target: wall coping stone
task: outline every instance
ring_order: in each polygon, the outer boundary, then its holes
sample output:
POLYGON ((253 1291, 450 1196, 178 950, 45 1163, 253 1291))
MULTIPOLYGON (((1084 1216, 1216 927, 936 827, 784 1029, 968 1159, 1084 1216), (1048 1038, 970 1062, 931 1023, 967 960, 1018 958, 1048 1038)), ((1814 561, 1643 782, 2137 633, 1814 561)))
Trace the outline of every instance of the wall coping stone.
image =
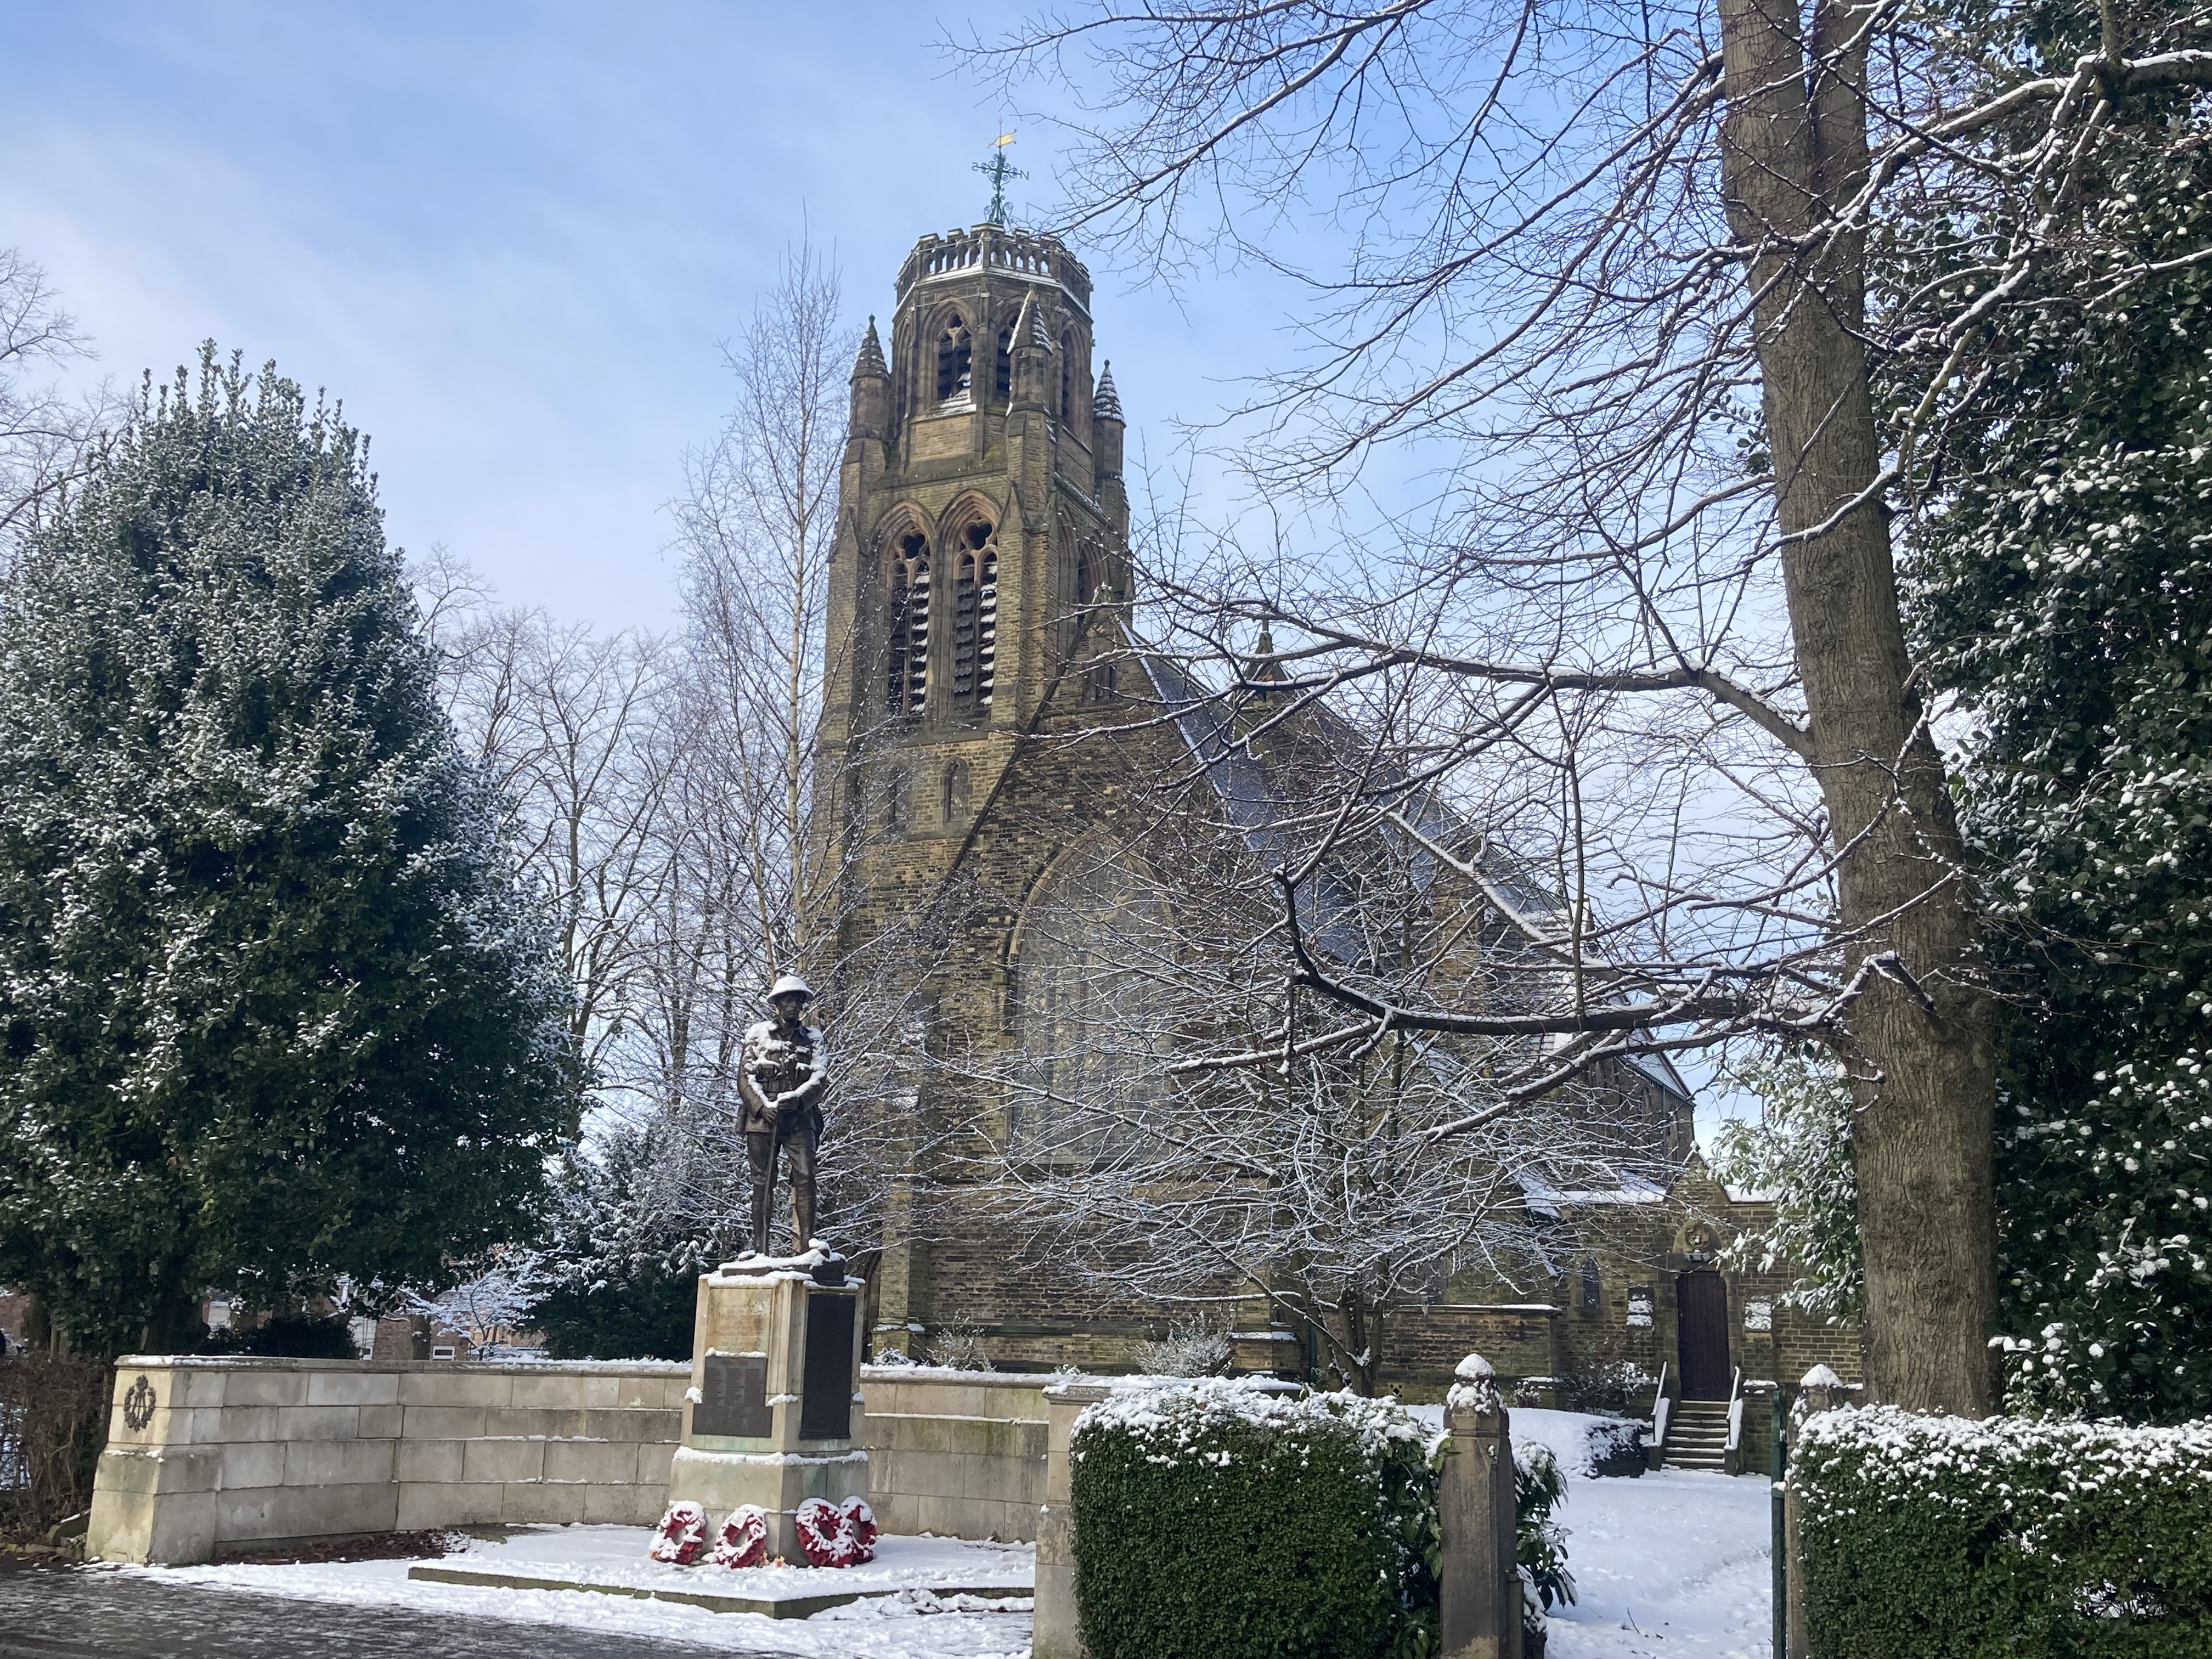
POLYGON ((322 1359, 275 1357, 125 1354, 116 1360, 116 1369, 289 1372, 341 1371, 362 1375, 432 1374, 478 1376, 534 1376, 634 1374, 689 1376, 690 1361, 630 1360, 539 1361, 507 1359, 496 1361, 322 1359))

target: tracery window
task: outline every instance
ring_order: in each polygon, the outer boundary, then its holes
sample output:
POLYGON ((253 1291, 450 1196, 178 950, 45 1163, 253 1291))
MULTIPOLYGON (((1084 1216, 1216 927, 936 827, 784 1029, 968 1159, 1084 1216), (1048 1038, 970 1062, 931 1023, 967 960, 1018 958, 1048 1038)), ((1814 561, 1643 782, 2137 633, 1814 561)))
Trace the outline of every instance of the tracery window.
POLYGON ((937 374, 938 398, 942 403, 969 390, 972 343, 969 330, 961 315, 957 311, 950 315, 937 343, 937 374))
POLYGON ((1174 1021, 1159 993, 1164 955, 1171 947, 1170 919, 1160 894, 1147 878, 1107 853, 1079 847, 1063 859, 1025 907, 1015 975, 1015 1014, 1022 1067, 1009 1098, 1009 1136, 1016 1150, 1055 1161, 1092 1158, 1141 1133, 1143 1123, 1162 1097, 1174 1021))
POLYGON ((921 714, 926 699, 928 643, 930 570, 927 538, 911 530, 900 537, 891 562, 887 585, 888 630, 886 708, 892 715, 921 714))
POLYGON ((978 709, 990 706, 994 680, 997 551, 991 525, 981 521, 970 525, 962 535, 952 612, 952 696, 957 708, 978 709))

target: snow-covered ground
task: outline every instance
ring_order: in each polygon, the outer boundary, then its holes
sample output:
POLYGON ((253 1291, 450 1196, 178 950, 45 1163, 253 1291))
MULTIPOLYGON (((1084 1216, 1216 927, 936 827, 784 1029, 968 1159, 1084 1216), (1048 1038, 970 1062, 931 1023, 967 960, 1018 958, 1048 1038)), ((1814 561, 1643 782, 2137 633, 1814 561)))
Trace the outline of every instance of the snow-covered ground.
MULTIPOLYGON (((647 1560, 647 1528, 579 1526, 521 1528, 502 1543, 476 1541, 440 1565, 529 1576, 562 1573, 641 1588, 728 1589, 745 1595, 902 1586, 901 1593, 830 1609, 806 1620, 775 1620, 599 1594, 486 1588, 410 1582, 407 1560, 283 1566, 225 1565, 180 1569, 132 1569, 165 1580, 356 1605, 404 1607, 428 1613, 582 1627, 733 1651, 844 1659, 985 1659, 1027 1655, 1031 1627, 1028 1601, 940 1600, 921 1586, 975 1588, 1031 1583, 1035 1553, 1030 1547, 886 1536, 873 1565, 848 1570, 670 1568, 647 1560)), ((1589 1419, 1572 1413, 1514 1410, 1515 1437, 1546 1443, 1570 1474, 1567 1500, 1559 1510, 1578 1600, 1550 1617, 1551 1659, 1766 1659, 1771 1640, 1769 1481, 1662 1469, 1638 1478, 1583 1479, 1589 1419)), ((1440 1407, 1414 1410, 1441 1427, 1440 1407)))
POLYGON ((714 1612, 678 1604, 597 1593, 465 1586, 410 1581, 408 1560, 286 1565, 222 1564, 196 1567, 125 1569, 168 1583, 225 1588, 263 1595, 363 1606, 401 1607, 447 1616, 569 1626, 733 1651, 838 1659, 990 1659, 1029 1654, 1031 1620, 1028 1599, 941 1601, 923 1586, 1027 1585, 1034 1577, 1034 1547, 921 1538, 884 1537, 874 1564, 843 1570, 672 1568, 645 1559, 653 1533, 641 1527, 551 1526, 518 1529, 501 1543, 469 1540, 466 1550, 428 1565, 526 1576, 570 1576, 643 1588, 672 1587, 763 1595, 904 1585, 900 1593, 833 1607, 805 1620, 714 1612))
MULTIPOLYGON (((1733 1477, 1663 1468, 1636 1478, 1589 1478, 1588 1432, 1598 1419, 1571 1412, 1514 1407, 1509 1416, 1513 1437, 1547 1444, 1568 1475, 1567 1498, 1553 1517, 1566 1531, 1567 1565, 1577 1584, 1577 1602, 1553 1609, 1549 1620, 1549 1659, 1766 1659, 1771 1651, 1771 1482, 1763 1476, 1733 1477)), ((1416 1407, 1413 1413, 1441 1430, 1442 1407, 1416 1407)))
POLYGON ((1771 1651, 1770 1482, 1764 1477, 1660 1470, 1634 1479, 1572 1480, 1555 1517, 1567 1530, 1567 1563, 1577 1589, 1576 1605, 1554 1609, 1549 1621, 1549 1659, 1650 1659, 1654 1655, 1698 1659, 1765 1659, 1771 1651))

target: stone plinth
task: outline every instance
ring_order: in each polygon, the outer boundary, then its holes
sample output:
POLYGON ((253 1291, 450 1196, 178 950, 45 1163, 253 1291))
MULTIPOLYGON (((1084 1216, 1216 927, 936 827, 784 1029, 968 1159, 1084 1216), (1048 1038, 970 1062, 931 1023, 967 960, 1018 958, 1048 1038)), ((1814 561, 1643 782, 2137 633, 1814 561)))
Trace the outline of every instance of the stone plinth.
POLYGON ((869 1472, 859 1378, 864 1331, 864 1285, 855 1279, 825 1285, 814 1277, 823 1256, 811 1253, 793 1258, 744 1256, 699 1278, 692 1377, 670 1477, 669 1500, 700 1503, 714 1525, 738 1505, 757 1504, 769 1516, 769 1554, 793 1561, 803 1557, 793 1520, 799 1504, 812 1497, 836 1502, 869 1494, 869 1472))

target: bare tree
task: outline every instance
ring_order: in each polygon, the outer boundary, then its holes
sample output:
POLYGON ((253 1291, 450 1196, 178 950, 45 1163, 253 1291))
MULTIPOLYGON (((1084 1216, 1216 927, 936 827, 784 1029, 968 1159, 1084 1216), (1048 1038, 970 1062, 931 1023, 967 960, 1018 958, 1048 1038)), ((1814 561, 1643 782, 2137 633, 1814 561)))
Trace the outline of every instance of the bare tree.
POLYGON ((640 633, 598 636, 586 625, 556 623, 541 611, 492 608, 466 569, 440 555, 418 571, 418 592, 442 652, 449 704, 464 734, 499 786, 511 809, 510 835, 523 864, 556 910, 562 963, 576 992, 570 1033, 577 1056, 602 1090, 652 1090, 639 1052, 649 1049, 647 975, 653 920, 673 878, 665 819, 682 752, 671 726, 674 680, 665 643, 640 633))
POLYGON ((92 356, 88 341, 70 315, 63 311, 43 270, 15 248, 0 248, 0 575, 7 569, 9 550, 40 525, 60 492, 82 475, 112 403, 105 387, 86 397, 71 397, 35 378, 67 362, 92 356))
POLYGON ((1363 759, 1348 724, 1316 713, 1269 742, 1264 712, 1235 731, 1245 763, 1228 794, 1204 775, 1160 790, 1141 836, 1087 844, 1067 855, 1028 905, 1012 988, 1015 1043, 1006 1050, 941 1057, 965 1086, 939 1092, 980 1109, 944 1127, 936 1164, 947 1210, 986 1206, 1036 1255, 1124 1301, 1227 1309, 1261 1304, 1276 1325, 1315 1335, 1322 1364, 1344 1385, 1370 1395, 1393 1358, 1389 1333, 1400 1312, 1441 1301, 1455 1272, 1509 1285, 1544 1278, 1545 1248, 1572 1245, 1572 1194, 1650 1200, 1661 1193, 1682 1098, 1627 1066, 1603 1066, 1523 1100, 1510 1084, 1549 1064, 1541 1032, 1443 1036, 1381 1024, 1342 1041, 1337 1006, 1281 971, 1285 928, 1295 926, 1311 955, 1396 1006, 1449 997, 1525 1014, 1560 1002, 1555 963, 1524 932, 1529 911, 1558 897, 1531 882, 1510 916, 1429 849, 1465 844, 1469 826, 1425 796, 1421 834, 1382 824, 1353 837, 1331 832, 1333 774, 1363 759), (1292 923, 1256 874, 1318 854, 1292 923))
MULTIPOLYGON (((1599 965, 1580 927, 1557 945, 1586 995, 1539 1017, 1574 1059, 1713 1044, 1749 1030, 1833 1045, 1850 1060, 1856 1105, 1870 1384, 1882 1399, 1979 1414, 1992 1403, 1991 1012, 1979 972, 1978 907, 1900 618, 1889 520, 1899 488, 1972 400, 1974 320, 2020 286, 2122 102, 2212 83, 2197 22, 2133 22, 2108 3, 2081 57, 2046 64, 2027 32, 1966 52, 1883 0, 1718 0, 1717 9, 1416 0, 1335 7, 1303 0, 1167 3, 1051 20, 994 51, 1009 79, 1048 71, 1097 118, 1079 125, 1069 222, 1159 272, 1239 255, 1305 278, 1316 297, 1312 354, 1261 385, 1251 464, 1271 489, 1340 492, 1380 444, 1425 445, 1449 476, 1434 526, 1411 548, 1303 570, 1234 557, 1167 573, 1194 650, 1231 663, 1237 624, 1276 626, 1293 688, 1315 692, 1409 665, 1461 685, 1435 735, 1432 780, 1521 760, 1574 789, 1594 756, 1565 732, 1604 740, 1632 786, 1637 749, 1678 775, 1680 815, 1744 814, 1753 847, 1688 868, 1664 840, 1571 844, 1565 862, 1649 902, 1615 909, 1599 965), (1878 411, 1868 370, 1887 318, 1869 313, 1868 236, 1897 203, 1943 175, 2032 204, 2022 232, 1942 293, 1910 296, 1922 387, 1878 411)), ((1470 1035, 1497 1030, 1494 1018, 1448 1006, 1392 1007, 1316 962, 1302 981, 1377 1024, 1470 1035)))
POLYGON ((734 1243, 743 1233, 747 1161, 735 1126, 738 1045, 769 982, 793 970, 816 984, 836 1067, 821 1171, 823 1224, 850 1246, 873 1243, 896 1169, 917 1031, 905 1000, 928 958, 919 926, 872 942, 859 957, 843 954, 838 860, 852 850, 814 823, 821 688, 850 642, 826 627, 828 574, 846 428, 848 374, 859 337, 844 319, 838 275, 809 245, 788 252, 777 282, 724 353, 736 390, 735 407, 714 443, 687 457, 687 493, 675 504, 687 625, 672 727, 680 745, 662 831, 673 877, 658 911, 653 938, 654 1035, 672 1131, 655 1138, 669 1201, 707 1232, 734 1243))

